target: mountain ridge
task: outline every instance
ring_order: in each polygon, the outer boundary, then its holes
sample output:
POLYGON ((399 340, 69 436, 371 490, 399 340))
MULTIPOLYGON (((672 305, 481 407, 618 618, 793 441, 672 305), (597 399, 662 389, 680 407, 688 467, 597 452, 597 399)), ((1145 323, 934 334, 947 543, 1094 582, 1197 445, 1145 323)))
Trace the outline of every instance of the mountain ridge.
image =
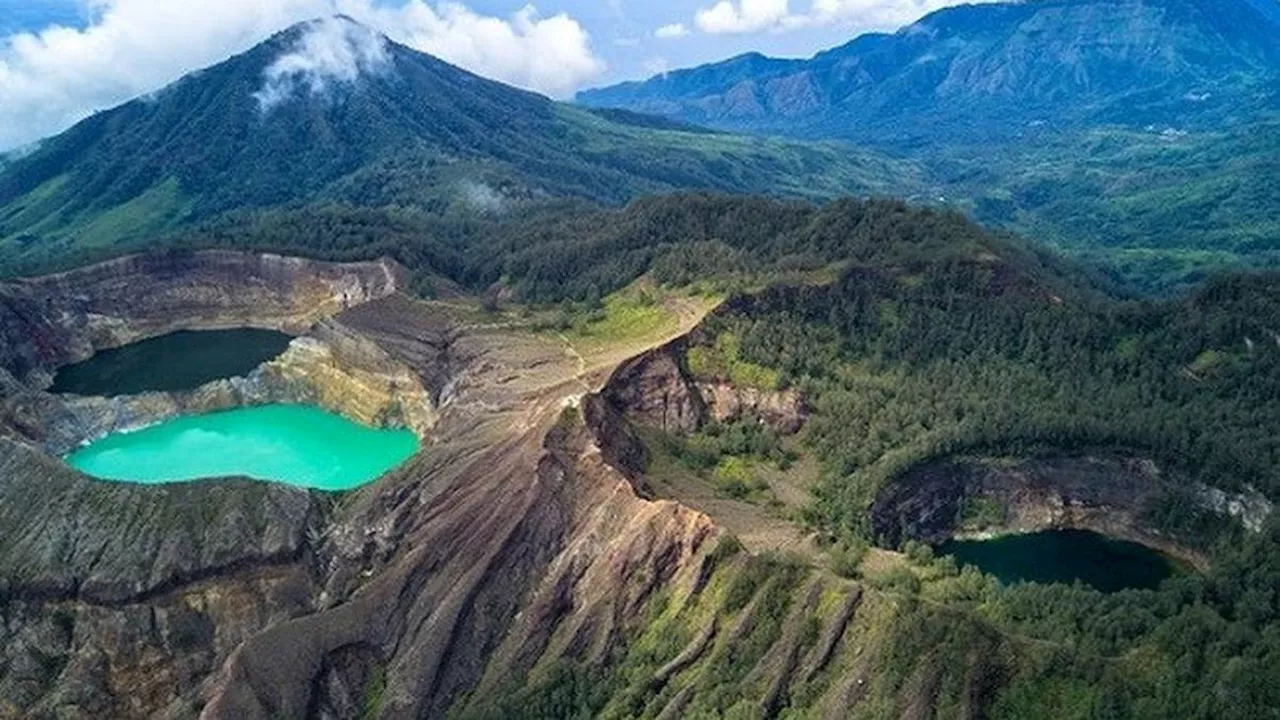
POLYGON ((1223 266, 1268 267, 1280 262, 1280 193, 1267 179, 1280 145, 1274 130, 1280 111, 1280 5, 1266 0, 1032 0, 1028 2, 960 5, 940 10, 896 32, 866 34, 802 60, 744 57, 668 73, 643 81, 583 92, 577 100, 590 107, 621 107, 732 132, 852 142, 919 165, 937 200, 965 211, 977 219, 1100 260, 1149 293, 1182 290, 1223 266))
POLYGON ((1032 2, 961 5, 940 10, 891 34, 869 33, 803 60, 753 59, 753 71, 744 72, 743 56, 684 70, 670 71, 649 80, 584 91, 577 99, 586 105, 624 107, 731 130, 763 131, 801 137, 841 137, 879 144, 907 143, 934 136, 930 126, 942 124, 944 131, 981 138, 1014 136, 1036 125, 1064 126, 1118 121, 1137 125, 1184 120, 1199 115, 1219 118, 1252 92, 1274 93, 1267 85, 1280 73, 1280 53, 1275 27, 1257 5, 1247 2, 1207 3, 1196 0, 1036 0, 1032 2))

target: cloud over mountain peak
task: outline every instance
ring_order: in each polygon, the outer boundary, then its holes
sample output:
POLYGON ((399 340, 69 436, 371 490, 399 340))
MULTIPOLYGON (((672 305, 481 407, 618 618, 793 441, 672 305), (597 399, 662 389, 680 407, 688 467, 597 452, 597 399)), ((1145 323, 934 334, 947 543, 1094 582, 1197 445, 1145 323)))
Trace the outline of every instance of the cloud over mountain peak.
MULTIPOLYGON (((482 13, 457 0, 404 0, 394 4, 364 0, 93 0, 94 14, 84 27, 57 26, 0 36, 0 153, 61 131, 96 111, 160 90, 187 73, 245 51, 272 34, 306 20, 339 12, 399 42, 484 76, 564 98, 604 71, 605 64, 594 52, 589 31, 565 12, 542 16, 531 4, 505 17, 482 13)), ((379 51, 333 17, 321 23, 310 45, 279 66, 275 78, 264 78, 259 102, 269 105, 299 88, 329 90, 350 77, 349 71, 366 72, 377 67, 379 51)))
POLYGON ((291 48, 279 57, 264 71, 263 86, 254 96, 263 112, 268 112, 302 90, 315 95, 326 95, 334 85, 352 84, 362 76, 381 74, 389 71, 391 59, 384 36, 344 16, 334 16, 311 21, 299 26, 298 35, 291 48))

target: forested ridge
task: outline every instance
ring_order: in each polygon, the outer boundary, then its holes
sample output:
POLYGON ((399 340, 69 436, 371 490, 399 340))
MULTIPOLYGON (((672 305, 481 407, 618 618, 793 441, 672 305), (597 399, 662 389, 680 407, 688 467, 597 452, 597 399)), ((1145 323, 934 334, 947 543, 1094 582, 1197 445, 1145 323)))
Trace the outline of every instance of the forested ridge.
MULTIPOLYGON (((1107 596, 1082 587, 1025 585, 986 588, 972 580, 906 582, 907 591, 973 612, 1003 632, 1062 644, 1042 655, 1022 649, 990 710, 997 717, 1273 717, 1280 700, 1280 531, 1275 517, 1256 535, 1199 507, 1192 482, 1237 489, 1251 485, 1275 500, 1280 494, 1280 334, 1280 277, 1267 273, 1218 277, 1184 299, 1169 302, 1119 301, 1094 295, 1061 295, 1030 282, 1003 259, 986 256, 888 268, 851 268, 832 286, 781 287, 744 297, 712 321, 712 332, 732 335, 742 361, 776 370, 780 383, 800 386, 815 408, 805 442, 825 462, 809 520, 851 548, 874 540, 867 512, 877 490, 914 465, 966 452, 1019 458, 1043 452, 1122 452, 1157 458, 1188 482, 1183 493, 1173 492, 1145 521, 1206 550, 1213 560, 1209 574, 1177 577, 1153 592, 1129 591, 1107 596)), ((922 609, 898 631, 943 642, 948 633, 929 629, 932 613, 922 609)))

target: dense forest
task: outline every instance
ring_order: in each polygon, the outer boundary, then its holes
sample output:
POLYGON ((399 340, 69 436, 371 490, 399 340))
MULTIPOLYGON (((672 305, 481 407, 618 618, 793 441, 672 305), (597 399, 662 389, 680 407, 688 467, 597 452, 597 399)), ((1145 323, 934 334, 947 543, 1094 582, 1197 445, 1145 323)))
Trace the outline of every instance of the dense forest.
MULTIPOLYGON (((854 547, 872 538, 867 511, 876 490, 912 465, 967 451, 1021 457, 1044 450, 1086 452, 1113 449, 1155 456, 1190 479, 1226 488, 1257 487, 1274 499, 1280 494, 1280 414, 1280 287, 1274 274, 1216 277, 1189 298, 1170 302, 1118 301, 1093 295, 1062 295, 1031 281, 1003 257, 943 258, 933 255, 917 264, 849 268, 835 285, 776 288, 740 299, 711 322, 712 332, 732 336, 741 361, 775 370, 779 383, 801 386, 816 408, 805 441, 825 463, 810 520, 854 547)), ((913 591, 971 611, 1004 633, 1061 645, 1039 656, 1018 650, 1017 670, 991 706, 997 717, 1272 717, 1280 697, 1280 535, 1275 518, 1260 535, 1225 524, 1197 506, 1188 495, 1171 497, 1146 520, 1170 534, 1204 546, 1214 559, 1211 572, 1169 580, 1157 591, 1128 591, 1108 596, 1082 587, 1023 585, 991 588, 973 580, 943 580, 913 591)), ((902 634, 959 651, 933 611, 923 607, 895 626, 902 634)))

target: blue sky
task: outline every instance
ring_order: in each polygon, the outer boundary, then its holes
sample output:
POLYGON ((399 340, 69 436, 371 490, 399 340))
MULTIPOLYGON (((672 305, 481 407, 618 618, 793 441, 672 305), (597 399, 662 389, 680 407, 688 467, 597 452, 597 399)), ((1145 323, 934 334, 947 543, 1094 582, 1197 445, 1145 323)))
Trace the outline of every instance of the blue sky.
POLYGON ((750 50, 784 56, 807 56, 869 30, 893 29, 960 0, 538 0, 534 5, 525 0, 0 0, 0 153, 60 132, 91 113, 157 90, 189 72, 216 63, 297 22, 341 12, 405 44, 491 78, 566 100, 579 90, 730 57, 750 50))
MULTIPOLYGON (((506 17, 531 3, 544 17, 564 13, 580 22, 591 35, 592 49, 608 67, 588 84, 595 85, 649 76, 661 67, 678 68, 704 63, 751 51, 782 56, 809 56, 820 50, 843 43, 864 31, 897 27, 899 17, 914 19, 938 4, 913 0, 882 0, 879 5, 901 7, 887 21, 875 16, 860 18, 855 14, 837 21, 781 32, 776 28, 733 34, 711 34, 698 31, 695 21, 698 12, 716 3, 685 0, 542 0, 533 3, 507 0, 470 0, 464 3, 479 14, 506 17), (659 27, 682 24, 690 33, 681 37, 661 39, 653 35, 659 27)), ((83 27, 91 16, 84 0, 0 0, 0 36, 19 31, 38 31, 54 23, 83 27)), ((395 0, 378 0, 383 5, 396 5, 395 0)), ((793 0, 792 5, 800 8, 806 0, 793 0)))
MULTIPOLYGON (((820 50, 843 43, 861 31, 856 23, 838 23, 786 32, 764 32, 735 34, 709 34, 697 31, 694 21, 697 11, 715 3, 699 3, 688 0, 545 0, 535 5, 545 14, 565 12, 581 21, 592 34, 596 51, 609 64, 608 72, 596 84, 651 76, 657 67, 680 68, 723 59, 751 51, 783 56, 809 56, 820 50), (682 23, 690 34, 677 38, 660 39, 653 36, 658 28, 682 23)), ((525 4, 500 0, 476 0, 471 6, 490 14, 505 14, 525 4)))
POLYGON ((78 23, 82 21, 82 10, 77 3, 64 0, 0 0, 0 34, 7 35, 20 30, 37 30, 54 23, 78 23))

